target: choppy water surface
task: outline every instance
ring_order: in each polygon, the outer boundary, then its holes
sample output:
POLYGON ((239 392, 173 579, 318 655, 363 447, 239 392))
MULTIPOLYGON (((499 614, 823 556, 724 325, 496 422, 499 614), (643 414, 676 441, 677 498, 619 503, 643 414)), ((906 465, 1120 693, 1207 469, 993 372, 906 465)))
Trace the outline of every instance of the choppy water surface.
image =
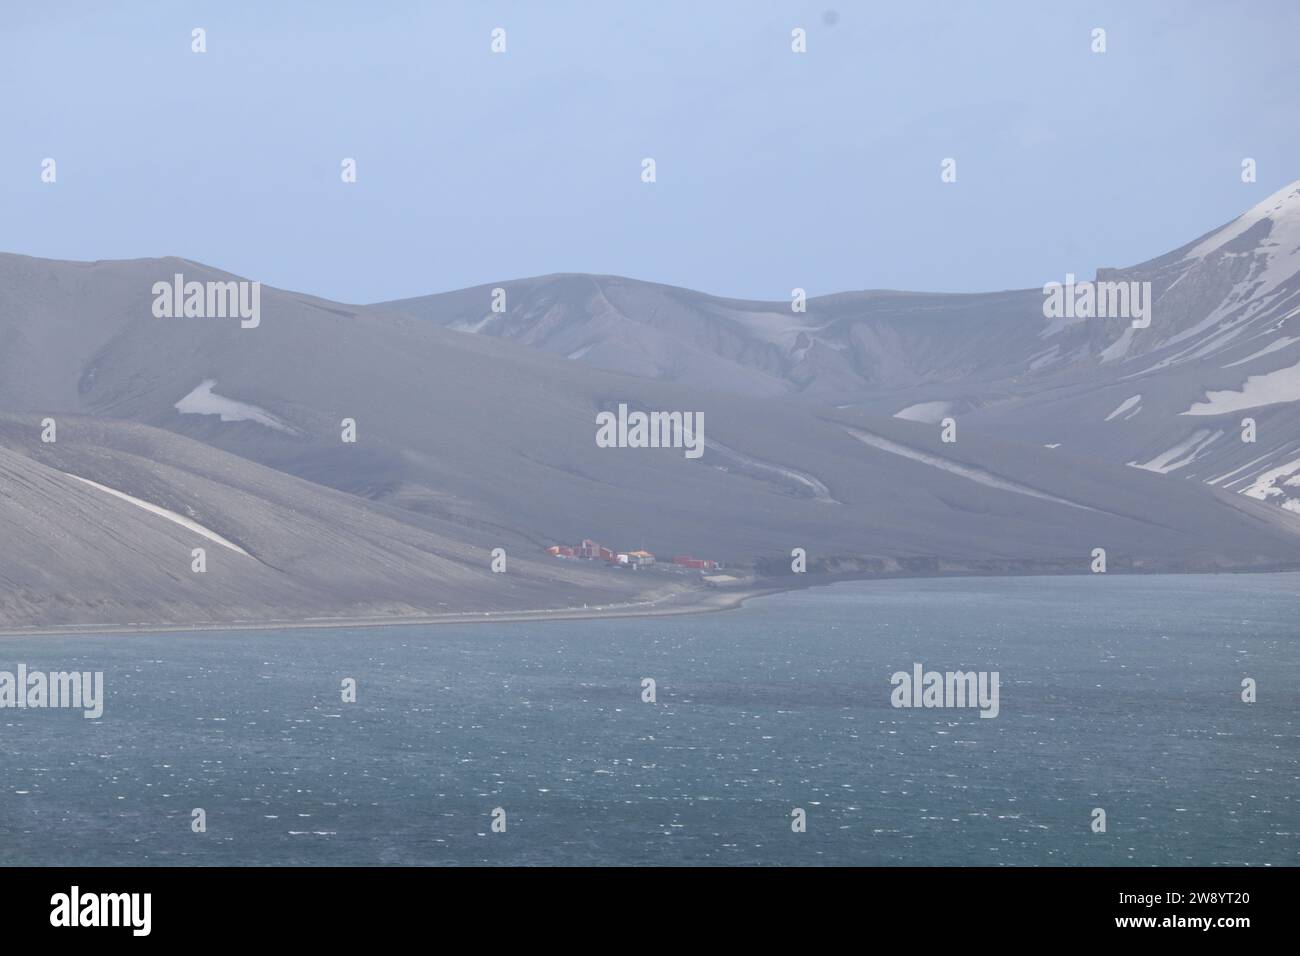
POLYGON ((103 670, 107 697, 101 720, 66 711, 0 710, 0 863, 12 864, 1191 864, 1296 864, 1300 767, 1300 575, 930 580, 851 584, 759 599, 740 611, 694 617, 466 626, 0 639, 0 669, 103 670), (981 720, 975 710, 891 708, 890 675, 917 662, 934 669, 999 671, 1000 716, 981 720), (1240 701, 1244 677, 1258 681, 1258 702, 1240 701), (1094 807, 1107 810, 1107 833, 1089 830, 1094 807), (358 702, 341 702, 343 678, 357 680, 358 702), (191 810, 206 810, 207 833, 191 832, 191 810), (807 833, 791 832, 791 810, 807 812, 807 833), (656 680, 657 704, 640 700, 645 677, 656 680), (506 833, 491 832, 491 811, 506 810, 506 833))

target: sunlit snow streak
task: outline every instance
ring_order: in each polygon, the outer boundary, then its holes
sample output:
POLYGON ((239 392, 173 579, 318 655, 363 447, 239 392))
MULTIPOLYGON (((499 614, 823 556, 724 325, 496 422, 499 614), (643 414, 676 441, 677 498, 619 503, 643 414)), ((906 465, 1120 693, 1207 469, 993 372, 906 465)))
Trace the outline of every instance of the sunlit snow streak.
POLYGON ((1102 513, 1099 509, 1058 497, 998 476, 975 467, 959 463, 897 443, 877 435, 846 426, 845 430, 864 444, 923 463, 974 482, 996 489, 1029 496, 1080 509, 1102 513))
POLYGON ((172 511, 139 499, 120 491, 85 478, 65 472, 66 476, 93 487, 151 513, 167 519, 225 547, 240 554, 251 557, 247 551, 213 531, 184 516, 172 511))

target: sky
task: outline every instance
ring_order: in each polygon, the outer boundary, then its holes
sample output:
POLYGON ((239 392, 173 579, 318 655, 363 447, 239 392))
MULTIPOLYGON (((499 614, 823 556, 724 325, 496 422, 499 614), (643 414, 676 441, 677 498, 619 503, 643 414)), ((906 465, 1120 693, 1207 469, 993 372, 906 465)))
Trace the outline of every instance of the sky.
POLYGON ((1154 258, 1220 225, 1300 176, 1300 5, 1291 0, 1082 3, 1006 2, 561 2, 184 2, 49 2, 5 8, 0 54, 0 251, 78 261, 178 255, 277 286, 361 304, 552 272, 613 273, 736 297, 785 300, 796 286, 813 295, 878 288, 957 292, 1023 288, 1154 258), (1257 182, 1242 183, 1242 159, 1256 160, 1257 182), (207 53, 191 51, 193 28, 205 29, 207 53), (807 53, 791 52, 794 28, 805 29, 807 53), (343 159, 356 159, 356 183, 341 181, 343 159), (956 182, 941 181, 941 162, 956 159, 956 182), (505 29, 506 52, 491 52, 493 29, 505 29), (656 182, 641 181, 645 157, 656 160, 656 182), (1106 52, 1092 52, 1094 28, 1106 30, 1106 52), (55 159, 56 182, 41 182, 44 159, 55 159))

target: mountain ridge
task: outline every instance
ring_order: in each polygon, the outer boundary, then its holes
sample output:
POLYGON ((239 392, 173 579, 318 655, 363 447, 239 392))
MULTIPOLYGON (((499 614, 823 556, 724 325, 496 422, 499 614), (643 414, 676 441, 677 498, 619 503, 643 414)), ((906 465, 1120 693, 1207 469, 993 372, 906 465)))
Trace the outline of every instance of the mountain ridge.
POLYGON ((431 616, 454 604, 465 613, 629 604, 701 588, 701 576, 668 569, 637 573, 550 558, 544 547, 583 540, 722 560, 735 582, 791 586, 790 552, 803 547, 816 574, 1087 572, 1094 548, 1106 549, 1111 570, 1244 570, 1300 567, 1300 431, 1284 372, 1300 359, 1293 332, 1300 258, 1260 203, 1250 223, 1222 226, 1164 256, 1101 276, 1153 284, 1153 322, 1140 336, 1126 319, 1048 321, 1040 289, 974 294, 868 291, 808 299, 809 313, 615 277, 560 274, 387 303, 352 305, 263 285, 259 325, 243 329, 238 318, 155 318, 152 287, 160 281, 244 281, 230 273, 177 257, 72 263, 0 253, 0 537, 11 544, 0 560, 0 626, 431 616), (620 405, 702 413, 706 453, 696 462, 674 449, 600 448, 594 439, 596 413, 620 405), (192 575, 185 542, 216 552, 218 574, 192 575), (1255 442, 1236 440, 1243 409, 1257 420, 1255 442), (185 520, 246 550, 229 556, 185 520), (488 568, 496 547, 508 556, 504 575, 488 568), (58 422, 57 442, 40 439, 47 418, 58 422), (505 311, 492 311, 492 289, 505 288, 505 311), (63 557, 41 537, 41 527, 67 546, 63 557), (340 437, 352 420, 357 442, 340 437))

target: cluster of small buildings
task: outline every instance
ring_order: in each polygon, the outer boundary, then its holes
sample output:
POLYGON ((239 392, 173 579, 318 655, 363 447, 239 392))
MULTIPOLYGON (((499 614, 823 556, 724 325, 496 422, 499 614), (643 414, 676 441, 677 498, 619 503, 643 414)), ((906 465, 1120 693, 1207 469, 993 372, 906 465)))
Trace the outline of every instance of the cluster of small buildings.
POLYGON ((656 563, 654 555, 644 550, 617 552, 601 546, 591 539, 584 539, 579 546, 565 546, 559 545, 551 546, 547 550, 551 555, 562 558, 573 559, 602 560, 608 563, 638 568, 656 563))
MULTIPOLYGON (((546 549, 548 553, 556 557, 570 559, 601 560, 613 565, 638 569, 654 565, 657 561, 653 554, 644 550, 637 550, 622 552, 603 547, 591 539, 584 539, 579 546, 554 545, 546 549)), ((719 562, 684 555, 673 557, 671 564, 700 571, 720 568, 719 562)))

